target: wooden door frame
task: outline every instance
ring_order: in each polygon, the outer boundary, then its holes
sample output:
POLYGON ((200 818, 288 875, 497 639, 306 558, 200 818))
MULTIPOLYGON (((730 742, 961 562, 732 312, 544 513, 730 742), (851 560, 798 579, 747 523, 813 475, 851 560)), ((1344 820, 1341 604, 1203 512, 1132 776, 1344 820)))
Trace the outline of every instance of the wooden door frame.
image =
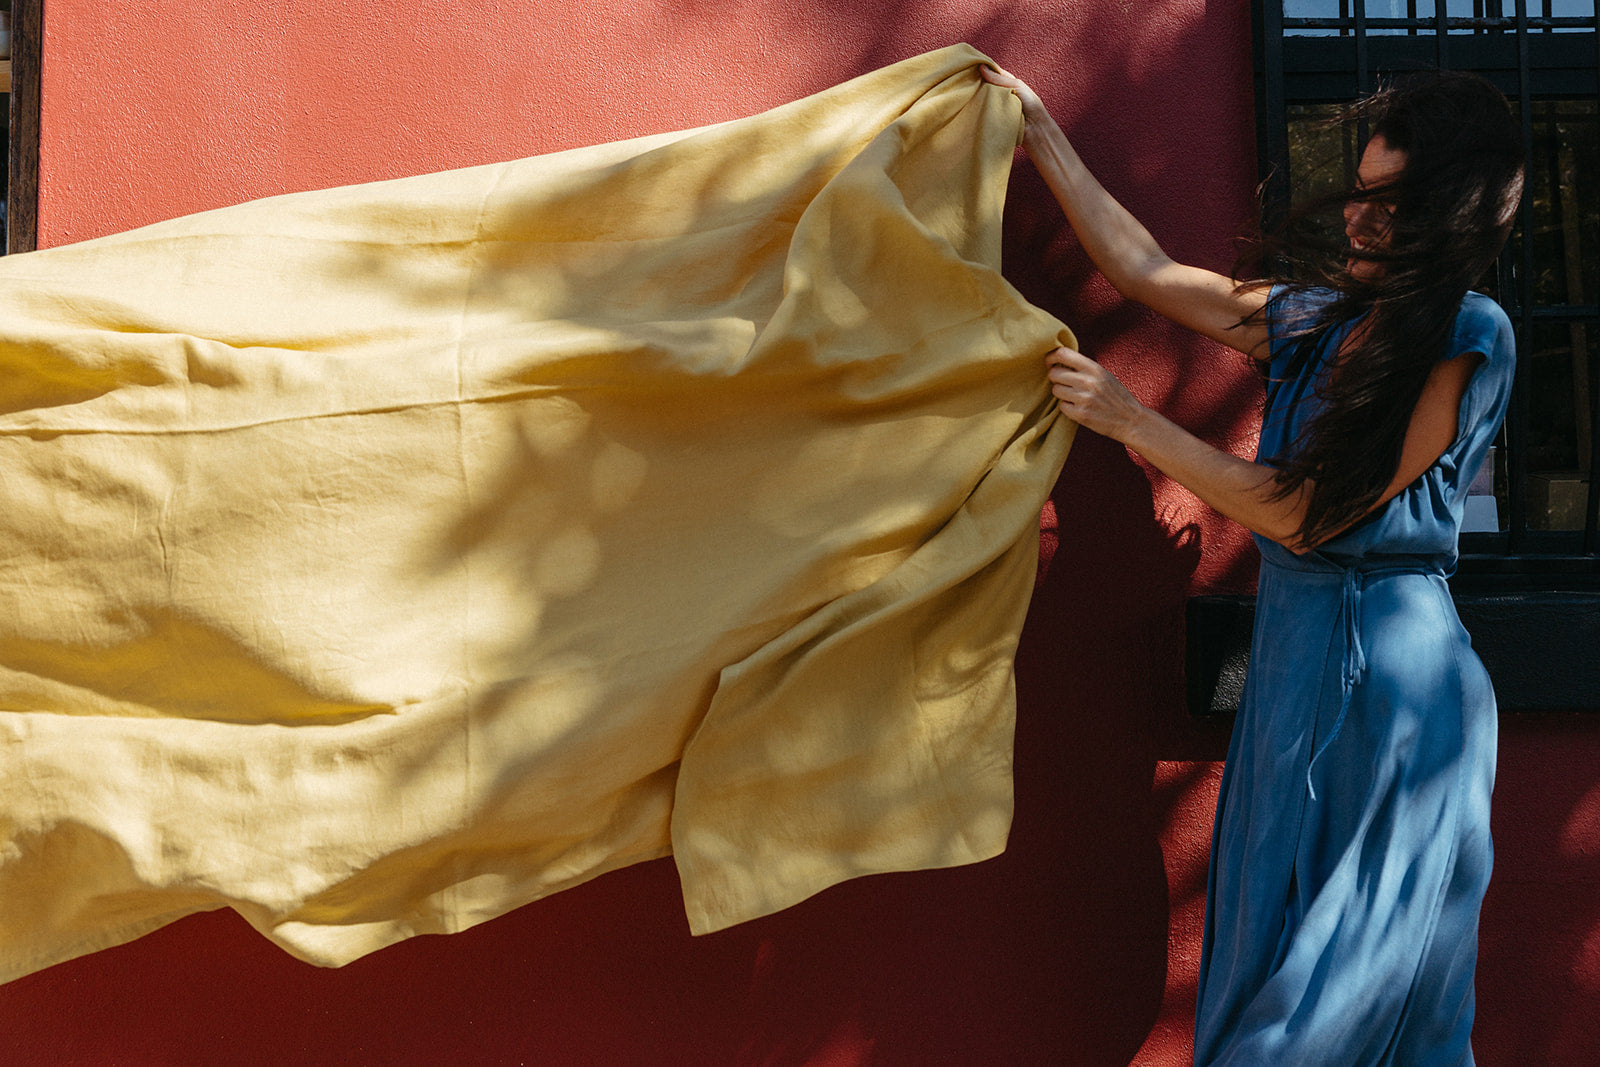
POLYGON ((7 253, 31 251, 37 247, 41 44, 44 0, 12 0, 12 62, 8 170, 6 248, 7 253))

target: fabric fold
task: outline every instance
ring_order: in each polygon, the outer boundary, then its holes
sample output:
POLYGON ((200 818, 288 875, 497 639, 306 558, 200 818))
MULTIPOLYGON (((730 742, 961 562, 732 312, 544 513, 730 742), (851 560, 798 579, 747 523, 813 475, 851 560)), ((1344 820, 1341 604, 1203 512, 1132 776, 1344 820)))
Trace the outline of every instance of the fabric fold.
POLYGON ((1012 657, 1033 581, 1038 514, 1073 436, 1050 400, 1041 357, 1072 335, 999 276, 1001 207, 1021 117, 1014 97, 978 78, 979 53, 960 45, 902 62, 749 120, 461 171, 258 201, 0 262, 0 826, 0 980, 136 936, 190 912, 228 906, 300 959, 335 966, 413 934, 457 931, 625 864, 675 853, 692 929, 707 932, 770 912, 858 874, 974 862, 1003 849, 1011 812, 1012 657))

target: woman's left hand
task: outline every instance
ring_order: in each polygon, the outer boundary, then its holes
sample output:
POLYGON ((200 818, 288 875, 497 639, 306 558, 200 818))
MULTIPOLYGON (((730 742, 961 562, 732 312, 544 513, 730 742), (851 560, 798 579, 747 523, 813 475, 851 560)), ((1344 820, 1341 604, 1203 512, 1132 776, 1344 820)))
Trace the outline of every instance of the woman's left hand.
POLYGON ((1114 375, 1079 352, 1065 347, 1055 349, 1047 356, 1048 376, 1061 413, 1097 433, 1125 443, 1135 426, 1148 409, 1138 402, 1114 375))
POLYGON ((1010 89, 1018 98, 1022 105, 1025 127, 1025 141, 1027 132, 1036 132, 1041 126, 1050 122, 1050 115, 1045 105, 1036 92, 1021 79, 1002 68, 987 64, 978 66, 978 72, 985 81, 1003 88, 1010 89))

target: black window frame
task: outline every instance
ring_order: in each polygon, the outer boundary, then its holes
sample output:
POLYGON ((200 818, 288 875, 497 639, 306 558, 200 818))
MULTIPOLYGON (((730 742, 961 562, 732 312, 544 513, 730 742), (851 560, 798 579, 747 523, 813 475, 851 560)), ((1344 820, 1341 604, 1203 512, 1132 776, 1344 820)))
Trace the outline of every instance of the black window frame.
MULTIPOLYGON (((1379 73, 1424 67, 1477 70, 1501 86, 1520 113, 1526 145, 1531 147, 1534 99, 1600 98, 1600 14, 1557 22, 1529 12, 1528 0, 1474 0, 1472 16, 1451 17, 1445 0, 1438 0, 1431 18, 1368 18, 1364 0, 1340 0, 1341 18, 1299 20, 1286 26, 1283 0, 1252 0, 1255 26, 1255 80, 1264 223, 1270 225, 1287 208, 1289 168, 1288 108, 1290 104, 1351 101, 1375 87, 1379 73), (1286 36, 1285 29, 1332 31, 1326 36, 1286 36)), ((1492 679, 1502 713, 1600 712, 1600 602, 1600 565, 1596 488, 1600 483, 1600 396, 1591 396, 1591 462, 1585 528, 1581 531, 1540 531, 1527 529, 1526 453, 1518 436, 1529 420, 1528 360, 1519 360, 1507 431, 1508 530, 1462 535, 1460 564, 1450 583, 1457 609, 1492 679)), ((1186 614, 1186 691, 1191 715, 1230 716, 1240 705, 1253 628, 1254 597, 1203 594, 1189 599, 1186 614)), ((1499 294, 1516 327, 1519 352, 1524 351, 1536 323, 1578 320, 1600 331, 1600 307, 1568 305, 1552 316, 1533 302, 1532 241, 1522 240, 1497 265, 1499 294)), ((1525 199, 1519 224, 1523 234, 1530 229, 1531 197, 1525 199)), ((1600 368, 1590 364, 1590 382, 1600 377, 1600 368)))
MULTIPOLYGON (((1522 121, 1525 143, 1532 150, 1534 100, 1600 97, 1600 0, 1586 16, 1552 17, 1547 0, 1474 0, 1472 16, 1450 15, 1447 0, 1426 4, 1407 3, 1408 17, 1369 17, 1365 0, 1340 0, 1337 18, 1286 18, 1283 0, 1254 0, 1255 66, 1258 142, 1266 224, 1280 217, 1289 200, 1288 116, 1291 105, 1350 101, 1373 90, 1382 74, 1429 67, 1472 70, 1485 75, 1506 93, 1522 121), (1417 7, 1433 7, 1432 15, 1417 16, 1417 7)), ((1497 533, 1464 533, 1459 575, 1522 588, 1600 588, 1600 432, 1591 432, 1590 474, 1582 531, 1550 531, 1529 529, 1526 433, 1530 396, 1528 360, 1520 360, 1506 427, 1507 528, 1497 533)), ((1519 352, 1537 324, 1577 322, 1600 331, 1600 303, 1539 305, 1533 295, 1532 241, 1509 244, 1497 268, 1500 296, 1516 327, 1519 352)), ((1600 389, 1591 388, 1590 425, 1600 429, 1600 389)), ((1531 197, 1524 200, 1518 224, 1523 233, 1530 231, 1531 197)), ((1591 359, 1590 381, 1600 377, 1600 367, 1591 359)))

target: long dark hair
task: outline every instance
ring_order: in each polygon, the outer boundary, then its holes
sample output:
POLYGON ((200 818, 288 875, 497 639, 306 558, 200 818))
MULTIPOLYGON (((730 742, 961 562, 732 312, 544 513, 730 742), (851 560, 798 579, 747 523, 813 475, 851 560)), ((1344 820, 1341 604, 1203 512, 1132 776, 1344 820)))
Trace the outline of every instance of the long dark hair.
POLYGON ((1317 388, 1324 405, 1286 455, 1274 457, 1276 499, 1287 498, 1309 481, 1313 487, 1298 539, 1312 545, 1356 522, 1372 507, 1395 476, 1410 419, 1432 368, 1446 353, 1461 300, 1483 277, 1505 243, 1521 195, 1524 165, 1521 130, 1503 95, 1486 79, 1463 71, 1413 74, 1350 107, 1341 119, 1370 124, 1371 134, 1407 156, 1400 174, 1377 188, 1354 187, 1296 208, 1278 232, 1263 238, 1258 252, 1275 273, 1288 272, 1287 300, 1274 300, 1261 314, 1271 317, 1305 291, 1331 289, 1337 295, 1304 321, 1279 323, 1294 345, 1284 377, 1293 378, 1337 327, 1366 317, 1349 336, 1335 366, 1317 388), (1325 219, 1351 201, 1379 200, 1393 208, 1388 242, 1382 249, 1354 250, 1343 239, 1342 219, 1331 237, 1325 219), (1377 263, 1379 270, 1352 270, 1361 262, 1377 263))

